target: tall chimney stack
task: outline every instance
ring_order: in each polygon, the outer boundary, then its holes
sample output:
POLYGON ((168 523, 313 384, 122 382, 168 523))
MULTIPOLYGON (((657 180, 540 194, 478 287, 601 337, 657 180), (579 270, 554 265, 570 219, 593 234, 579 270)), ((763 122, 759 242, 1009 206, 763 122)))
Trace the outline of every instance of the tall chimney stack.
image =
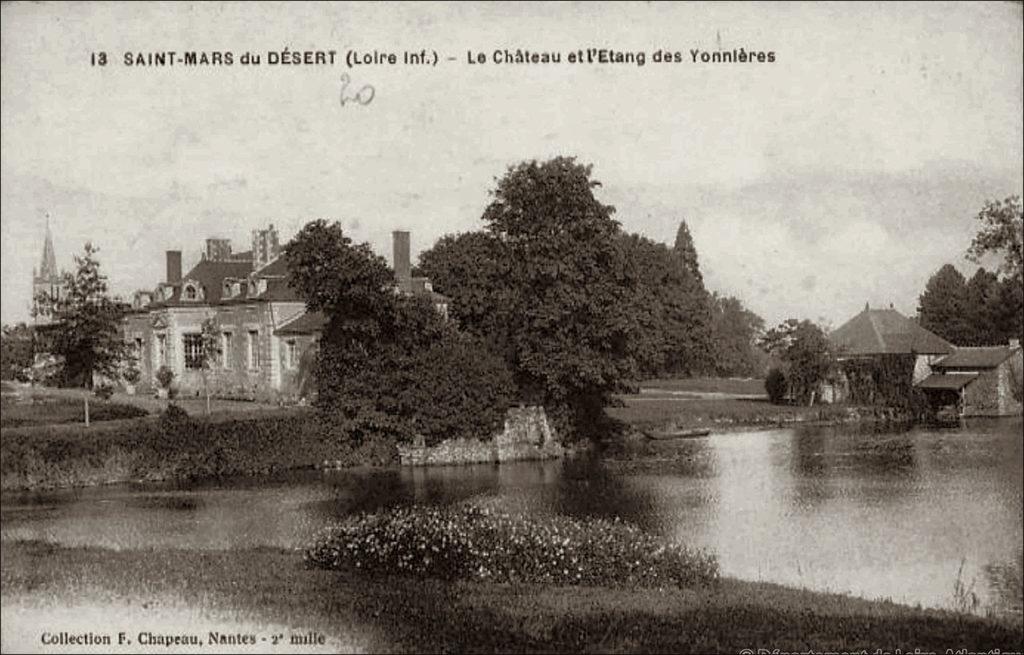
POLYGON ((166 283, 170 285, 180 285, 182 280, 182 252, 177 250, 168 250, 166 253, 166 283))
POLYGON ((407 292, 411 291, 410 237, 410 232, 397 230, 393 232, 393 262, 395 277, 400 289, 407 292))

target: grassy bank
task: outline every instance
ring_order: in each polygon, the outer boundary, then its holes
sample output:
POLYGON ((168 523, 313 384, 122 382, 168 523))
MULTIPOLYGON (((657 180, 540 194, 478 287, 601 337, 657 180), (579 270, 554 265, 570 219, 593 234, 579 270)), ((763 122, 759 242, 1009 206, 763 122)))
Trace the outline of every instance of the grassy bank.
POLYGON ((821 421, 826 422, 846 420, 847 410, 844 406, 821 405, 812 406, 776 405, 770 403, 765 399, 741 398, 684 398, 647 394, 622 397, 624 406, 609 408, 608 413, 611 417, 641 429, 654 429, 668 427, 684 427, 777 426, 792 423, 821 421))
MULTIPOLYGON (((371 579, 345 571, 306 570, 300 553, 266 549, 238 551, 111 551, 93 548, 63 548, 37 542, 4 542, 0 559, 0 577, 5 605, 92 602, 103 599, 135 608, 156 607, 173 599, 229 617, 319 631, 357 650, 419 652, 472 651, 492 652, 591 651, 709 653, 762 648, 798 651, 876 649, 943 652, 947 649, 1021 651, 1021 626, 988 619, 785 588, 770 584, 723 580, 712 589, 616 589, 588 586, 562 586, 376 578, 371 579)), ((110 616, 110 630, 152 629, 153 622, 123 626, 110 616)))
POLYGON ((79 425, 54 425, 4 429, 0 434, 0 488, 8 490, 82 486, 122 482, 178 479, 191 480, 223 476, 268 474, 283 470, 315 466, 327 460, 350 464, 387 462, 394 458, 393 448, 375 444, 352 450, 340 437, 325 432, 309 409, 294 409, 259 415, 228 415, 167 421, 162 417, 152 417, 99 424, 86 429, 79 425))
MULTIPOLYGON (((51 395, 36 394, 24 397, 5 395, 0 398, 0 428, 7 428, 55 424, 84 423, 84 404, 81 398, 51 395)), ((90 421, 100 422, 146 416, 148 412, 132 405, 91 398, 90 403, 90 421)))
POLYGON ((751 378, 721 378, 700 377, 696 378, 662 378, 646 380, 640 383, 640 388, 645 391, 652 391, 661 390, 671 392, 715 393, 754 396, 765 396, 766 392, 763 379, 751 378))

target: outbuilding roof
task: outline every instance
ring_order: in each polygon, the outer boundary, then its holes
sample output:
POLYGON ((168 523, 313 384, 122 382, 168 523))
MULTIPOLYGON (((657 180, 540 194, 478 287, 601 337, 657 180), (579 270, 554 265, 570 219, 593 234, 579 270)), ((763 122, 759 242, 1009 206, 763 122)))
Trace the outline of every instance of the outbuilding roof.
POLYGON ((950 390, 959 390, 978 378, 978 373, 952 373, 948 374, 933 374, 923 380, 916 385, 920 388, 925 389, 950 390))
POLYGON ((319 312, 303 312, 300 315, 284 324, 275 331, 275 335, 281 336, 288 335, 308 335, 320 333, 327 322, 326 316, 319 312))
POLYGON ((933 368, 943 369, 949 368, 984 369, 997 367, 1012 355, 1015 349, 1008 346, 995 346, 991 347, 958 347, 953 353, 932 364, 933 368))
POLYGON ((864 356, 888 354, 913 354, 938 355, 951 353, 955 348, 951 344, 893 309, 874 310, 866 308, 830 334, 829 339, 838 350, 841 356, 864 356))

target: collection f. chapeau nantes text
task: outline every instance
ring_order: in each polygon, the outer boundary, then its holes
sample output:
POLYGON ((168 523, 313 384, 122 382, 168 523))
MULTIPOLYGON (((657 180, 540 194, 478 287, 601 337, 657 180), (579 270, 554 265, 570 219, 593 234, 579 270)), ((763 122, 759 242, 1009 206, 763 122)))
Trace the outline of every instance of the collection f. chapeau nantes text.
POLYGON ((374 49, 366 50, 293 50, 289 49, 257 51, 126 51, 116 54, 100 51, 90 53, 90 65, 102 67, 119 64, 128 68, 187 68, 241 66, 263 66, 282 67, 305 66, 385 67, 392 66, 436 66, 440 63, 459 63, 465 65, 630 65, 642 67, 648 64, 769 64, 777 62, 776 51, 741 48, 707 50, 696 48, 681 50, 656 49, 652 50, 621 50, 609 48, 583 48, 561 51, 538 51, 519 48, 502 48, 491 50, 466 50, 463 56, 441 55, 432 49, 390 51, 374 49))

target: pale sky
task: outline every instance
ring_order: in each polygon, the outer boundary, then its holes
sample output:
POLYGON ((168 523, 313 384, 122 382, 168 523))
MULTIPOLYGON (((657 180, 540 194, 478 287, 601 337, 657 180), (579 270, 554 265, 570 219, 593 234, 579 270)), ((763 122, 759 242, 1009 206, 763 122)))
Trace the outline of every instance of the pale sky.
POLYGON ((87 239, 95 242, 115 293, 152 287, 164 277, 164 250, 181 248, 189 265, 207 236, 231 237, 236 250, 247 250, 250 231, 273 222, 286 240, 309 219, 339 219, 351 236, 390 258, 390 231, 411 230, 414 255, 444 234, 477 229, 495 178, 516 161, 570 154, 593 166, 600 200, 614 205, 623 228, 671 244, 680 218, 689 222, 709 289, 739 297, 771 324, 791 316, 838 325, 869 302, 912 314, 927 278, 946 261, 973 272, 963 257, 984 200, 1022 193, 1022 168, 1022 13, 1020 4, 606 4, 249 5, 237 4, 6 3, 2 10, 2 321, 27 319, 32 267, 40 262, 46 213, 50 214, 59 266, 68 267, 87 239), (266 52, 290 50, 438 51, 438 66, 268 66, 266 52), (124 52, 232 51, 236 63, 229 67, 126 67, 124 52), (562 52, 558 65, 466 64, 467 53, 507 49, 562 52), (591 47, 647 53, 645 66, 568 64, 566 53, 591 47), (690 49, 775 51, 773 64, 692 63, 690 49), (370 83, 376 94, 369 106, 339 105, 340 76, 348 72, 355 88, 370 83), (680 51, 684 63, 653 63, 656 49, 680 51), (241 66, 236 59, 246 50, 264 54, 263 66, 241 66), (109 66, 90 67, 90 52, 107 51, 109 66))

